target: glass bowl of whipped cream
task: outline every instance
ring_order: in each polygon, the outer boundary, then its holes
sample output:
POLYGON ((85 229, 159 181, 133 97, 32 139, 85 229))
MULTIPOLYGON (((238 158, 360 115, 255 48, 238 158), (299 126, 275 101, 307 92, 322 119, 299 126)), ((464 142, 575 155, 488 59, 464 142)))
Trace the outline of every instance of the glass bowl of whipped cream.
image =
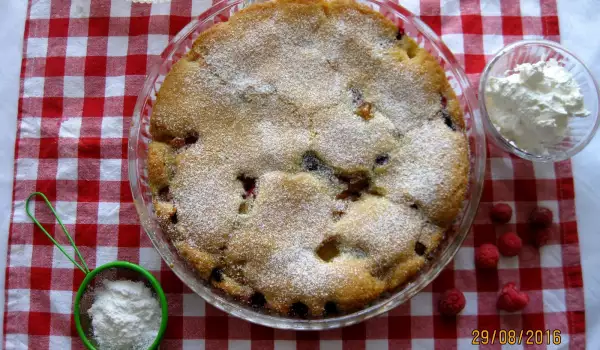
POLYGON ((492 141, 505 150, 525 159, 533 161, 550 162, 565 160, 576 154, 591 141, 599 125, 599 108, 600 92, 597 84, 589 70, 579 58, 555 42, 543 40, 524 40, 509 45, 500 50, 486 66, 480 79, 479 90, 479 101, 483 116, 484 125, 492 141))

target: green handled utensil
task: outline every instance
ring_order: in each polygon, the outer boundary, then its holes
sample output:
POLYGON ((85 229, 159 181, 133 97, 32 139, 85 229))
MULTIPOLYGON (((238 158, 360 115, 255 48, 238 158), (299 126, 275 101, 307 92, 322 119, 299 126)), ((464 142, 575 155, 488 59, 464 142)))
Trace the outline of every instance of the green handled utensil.
POLYGON ((161 286, 152 274, 139 265, 124 261, 113 261, 90 270, 71 236, 62 222, 52 205, 44 194, 40 192, 34 192, 26 199, 26 213, 39 228, 70 261, 86 275, 78 289, 74 304, 74 317, 77 331, 84 345, 91 350, 97 350, 97 345, 92 336, 91 320, 87 312, 94 300, 94 290, 104 279, 113 280, 124 279, 143 282, 151 287, 161 306, 161 324, 156 337, 149 350, 158 349, 166 328, 168 315, 168 308, 166 298, 161 286), (63 248, 31 213, 29 207, 30 202, 36 195, 41 197, 56 219, 74 250, 78 262, 66 252, 63 248))

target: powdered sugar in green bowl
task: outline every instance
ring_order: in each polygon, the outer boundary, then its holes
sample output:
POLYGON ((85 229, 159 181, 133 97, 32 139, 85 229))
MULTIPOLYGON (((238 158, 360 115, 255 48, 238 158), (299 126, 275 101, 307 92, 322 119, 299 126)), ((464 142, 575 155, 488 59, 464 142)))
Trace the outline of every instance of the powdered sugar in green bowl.
POLYGON ((109 262, 90 271, 86 262, 63 223, 48 199, 43 193, 34 192, 27 198, 25 206, 26 212, 35 224, 47 237, 85 276, 77 292, 74 305, 74 317, 77 331, 85 346, 90 350, 100 349, 127 349, 140 350, 157 349, 165 332, 168 318, 168 308, 165 295, 159 283, 152 274, 139 265, 124 261, 109 262), (65 250, 43 226, 32 213, 30 206, 35 197, 40 197, 54 216, 73 249, 75 256, 69 255, 65 250))
POLYGON ((87 274, 76 294, 74 309, 75 322, 78 333, 87 349, 120 349, 124 348, 138 350, 157 349, 162 339, 167 325, 168 309, 165 295, 159 283, 152 274, 138 265, 123 261, 116 261, 100 266, 87 274))

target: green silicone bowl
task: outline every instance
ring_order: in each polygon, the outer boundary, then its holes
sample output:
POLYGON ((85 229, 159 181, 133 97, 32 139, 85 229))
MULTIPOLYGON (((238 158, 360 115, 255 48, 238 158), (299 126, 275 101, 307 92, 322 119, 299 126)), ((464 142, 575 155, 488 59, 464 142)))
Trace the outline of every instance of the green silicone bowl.
POLYGON ((149 348, 151 350, 158 348, 166 329, 168 318, 168 307, 166 297, 159 282, 149 271, 138 265, 124 261, 115 261, 100 266, 93 270, 89 269, 74 241, 46 196, 39 192, 34 192, 26 199, 26 213, 36 225, 69 260, 86 275, 78 289, 74 304, 74 317, 77 331, 84 345, 91 350, 96 350, 97 343, 93 340, 92 323, 87 311, 93 305, 95 289, 102 288, 103 280, 120 280, 141 281, 152 290, 161 307, 161 324, 155 339, 149 348), (58 222, 74 251, 76 256, 71 257, 56 240, 43 226, 36 218, 30 209, 30 204, 36 196, 41 197, 58 222), (79 262, 75 261, 78 257, 79 262))
POLYGON ((88 349, 93 350, 97 349, 96 344, 92 337, 92 333, 91 320, 86 312, 93 303, 93 291, 100 286, 103 279, 118 280, 122 279, 134 281, 141 281, 151 288, 161 307, 161 323, 156 337, 149 350, 158 349, 166 328, 168 319, 168 309, 166 297, 160 284, 152 274, 140 266, 135 264, 124 261, 115 261, 103 265, 93 270, 86 275, 76 294, 74 305, 74 315, 76 328, 79 335, 84 344, 88 349))

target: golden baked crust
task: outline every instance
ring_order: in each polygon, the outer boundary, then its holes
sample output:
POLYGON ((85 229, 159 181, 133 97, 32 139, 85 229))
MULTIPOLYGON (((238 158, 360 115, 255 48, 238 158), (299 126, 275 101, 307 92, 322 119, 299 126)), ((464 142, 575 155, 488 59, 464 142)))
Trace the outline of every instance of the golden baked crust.
POLYGON ((466 192, 469 164, 463 117, 455 95, 437 61, 383 16, 355 2, 343 0, 278 0, 253 5, 202 33, 189 53, 174 65, 160 89, 151 119, 152 142, 149 151, 149 175, 156 215, 179 253, 209 282, 238 299, 282 313, 317 316, 360 308, 415 276, 459 212, 466 192))

